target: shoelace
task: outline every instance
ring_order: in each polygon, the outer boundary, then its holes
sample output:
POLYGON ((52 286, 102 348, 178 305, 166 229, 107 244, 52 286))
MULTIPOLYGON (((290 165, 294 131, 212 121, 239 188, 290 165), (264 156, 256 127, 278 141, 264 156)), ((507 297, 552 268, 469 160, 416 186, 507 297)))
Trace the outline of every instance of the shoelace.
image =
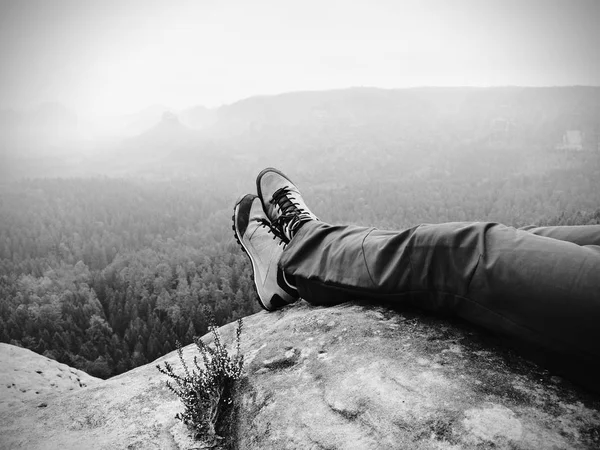
POLYGON ((286 237, 281 235, 280 231, 271 224, 267 219, 262 218, 258 218, 254 220, 260 223, 262 227, 266 227, 268 233, 272 233, 273 235, 273 239, 280 239, 277 243, 278 245, 283 244, 284 246, 287 242, 287 238, 286 237))
POLYGON ((306 219, 311 219, 312 217, 310 213, 300 207, 300 203, 293 201, 291 197, 292 193, 289 187, 283 187, 274 192, 274 193, 269 203, 278 205, 281 211, 281 215, 271 223, 271 226, 276 228, 280 234, 284 236, 284 239, 288 244, 291 239, 293 232, 299 223, 306 219))

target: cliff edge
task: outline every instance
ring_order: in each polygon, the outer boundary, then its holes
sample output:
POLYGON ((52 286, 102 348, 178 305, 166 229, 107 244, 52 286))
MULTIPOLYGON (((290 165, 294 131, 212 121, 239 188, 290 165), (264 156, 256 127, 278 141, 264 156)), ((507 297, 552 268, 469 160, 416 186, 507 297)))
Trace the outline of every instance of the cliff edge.
MULTIPOLYGON (((262 312, 246 318, 242 340, 246 375, 237 396, 237 417, 232 427, 234 445, 240 449, 589 449, 600 447, 600 399, 520 358, 476 330, 462 324, 409 312, 359 304, 320 308, 300 302, 275 313, 262 312)), ((157 372, 155 364, 167 360, 180 369, 175 351, 154 362, 105 381, 93 381, 78 390, 51 391, 18 401, 0 403, 0 448, 15 449, 185 449, 197 447, 186 428, 173 417, 182 408, 178 399, 165 388, 165 377, 157 372)), ((225 342, 233 343, 235 323, 220 329, 225 342)), ((194 345, 184 348, 184 357, 190 361, 197 352, 194 345)), ((5 372, 0 372, 3 397, 7 391, 5 372)), ((30 364, 43 357, 32 354, 30 364)))

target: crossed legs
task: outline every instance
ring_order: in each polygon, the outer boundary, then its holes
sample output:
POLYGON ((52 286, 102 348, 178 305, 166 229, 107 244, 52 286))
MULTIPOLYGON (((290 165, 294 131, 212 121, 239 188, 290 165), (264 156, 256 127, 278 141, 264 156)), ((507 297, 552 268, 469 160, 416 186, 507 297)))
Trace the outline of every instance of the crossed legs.
POLYGON ((307 209, 295 185, 277 170, 267 169, 257 181, 260 198, 274 238, 284 249, 278 254, 276 264, 288 289, 295 289, 300 297, 314 304, 322 305, 335 304, 358 298, 379 301, 410 304, 428 311, 459 317, 507 338, 536 356, 539 361, 592 388, 597 389, 600 327, 600 226, 560 227, 529 227, 518 229, 495 223, 460 223, 426 224, 399 231, 388 231, 362 227, 329 225, 302 211, 307 209))

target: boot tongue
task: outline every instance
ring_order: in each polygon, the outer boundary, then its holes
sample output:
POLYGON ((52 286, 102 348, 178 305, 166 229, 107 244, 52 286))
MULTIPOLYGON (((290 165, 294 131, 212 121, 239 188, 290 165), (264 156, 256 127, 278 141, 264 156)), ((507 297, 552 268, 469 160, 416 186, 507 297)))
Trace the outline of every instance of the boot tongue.
POLYGON ((291 196, 292 192, 290 191, 288 187, 283 187, 276 191, 273 195, 271 202, 277 204, 280 208, 281 214, 287 216, 302 213, 302 210, 292 201, 291 196))
POLYGON ((280 209, 280 216, 271 224, 276 228, 280 230, 281 234, 285 237, 284 242, 289 243, 295 233, 304 222, 313 219, 313 216, 307 211, 294 202, 293 191, 287 186, 275 191, 270 202, 276 204, 280 209))

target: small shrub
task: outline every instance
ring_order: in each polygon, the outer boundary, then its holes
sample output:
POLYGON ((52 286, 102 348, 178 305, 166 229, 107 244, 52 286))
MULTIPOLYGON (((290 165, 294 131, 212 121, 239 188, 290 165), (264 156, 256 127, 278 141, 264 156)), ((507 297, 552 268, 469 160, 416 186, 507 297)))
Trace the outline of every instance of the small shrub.
POLYGON ((214 337, 214 349, 205 344, 200 337, 195 337, 194 340, 204 363, 204 368, 199 365, 198 356, 194 356, 193 367, 190 369, 184 359, 181 344, 177 341, 177 351, 184 371, 182 375, 176 374, 169 363, 165 362, 163 367, 156 365, 159 371, 170 378, 166 383, 169 390, 179 397, 185 407, 183 413, 178 413, 175 417, 193 430, 195 439, 201 440, 213 448, 226 439, 218 435, 217 430, 224 417, 232 408, 233 392, 236 383, 241 377, 243 366, 243 357, 240 353, 240 344, 243 322, 239 318, 236 333, 236 355, 230 355, 222 342, 216 325, 212 323, 209 328, 214 337))

